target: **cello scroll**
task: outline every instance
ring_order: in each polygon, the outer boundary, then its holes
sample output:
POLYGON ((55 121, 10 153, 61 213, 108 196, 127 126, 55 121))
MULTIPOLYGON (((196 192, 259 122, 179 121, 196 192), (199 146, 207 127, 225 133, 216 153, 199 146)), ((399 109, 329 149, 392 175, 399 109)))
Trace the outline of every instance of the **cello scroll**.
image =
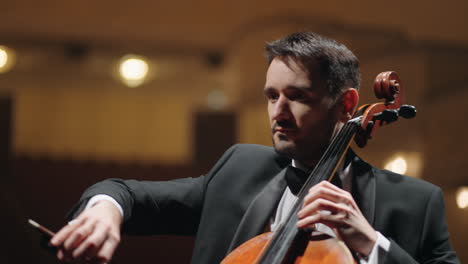
POLYGON ((405 100, 405 90, 404 90, 400 79, 397 73, 393 71, 386 71, 377 75, 374 82, 374 90, 375 96, 379 99, 385 99, 385 102, 364 105, 359 108, 358 115, 362 115, 361 124, 361 130, 356 133, 355 141, 358 146, 362 148, 367 144, 367 140, 371 138, 379 127, 396 121, 400 116, 404 118, 413 118, 416 114, 416 108, 413 106, 403 104, 405 100))

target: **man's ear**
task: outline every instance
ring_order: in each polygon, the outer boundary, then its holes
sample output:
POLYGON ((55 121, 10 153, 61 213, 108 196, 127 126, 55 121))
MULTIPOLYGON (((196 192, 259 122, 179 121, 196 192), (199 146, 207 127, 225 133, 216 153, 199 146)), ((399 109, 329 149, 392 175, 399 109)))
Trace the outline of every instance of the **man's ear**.
POLYGON ((357 108, 359 97, 357 90, 353 88, 346 88, 348 89, 344 90, 341 96, 340 101, 341 101, 340 118, 341 121, 345 122, 352 118, 357 108))

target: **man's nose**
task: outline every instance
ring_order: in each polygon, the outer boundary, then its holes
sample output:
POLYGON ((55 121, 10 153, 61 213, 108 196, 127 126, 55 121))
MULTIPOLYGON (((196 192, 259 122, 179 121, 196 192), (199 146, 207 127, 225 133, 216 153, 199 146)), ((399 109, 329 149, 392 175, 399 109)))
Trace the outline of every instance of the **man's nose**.
POLYGON ((273 113, 273 120, 280 120, 289 119, 291 116, 290 107, 290 103, 288 99, 283 95, 280 95, 274 106, 273 113))

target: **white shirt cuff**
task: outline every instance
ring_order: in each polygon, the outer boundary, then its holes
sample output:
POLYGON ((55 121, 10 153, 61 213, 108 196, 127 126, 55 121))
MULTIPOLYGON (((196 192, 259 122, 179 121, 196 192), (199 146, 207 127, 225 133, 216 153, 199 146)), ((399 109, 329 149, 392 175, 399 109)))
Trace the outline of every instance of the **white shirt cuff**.
POLYGON ((365 259, 360 259, 359 262, 361 264, 379 264, 384 262, 385 257, 388 252, 390 248, 390 241, 384 236, 379 232, 376 231, 377 235, 377 240, 373 247, 371 252, 367 258, 365 259))
POLYGON ((116 206, 122 217, 124 216, 123 210, 121 206, 115 199, 108 195, 103 194, 99 194, 92 197, 88 202, 85 208, 85 210, 93 206, 98 202, 104 200, 111 202, 112 204, 116 206))

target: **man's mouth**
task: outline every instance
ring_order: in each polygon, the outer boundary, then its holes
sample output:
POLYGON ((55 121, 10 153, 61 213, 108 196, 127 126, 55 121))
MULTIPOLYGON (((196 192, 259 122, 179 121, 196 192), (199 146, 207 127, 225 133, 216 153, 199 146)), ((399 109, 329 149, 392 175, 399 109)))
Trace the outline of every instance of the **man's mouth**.
POLYGON ((276 127, 278 128, 274 128, 273 131, 273 132, 288 133, 295 132, 298 130, 291 128, 286 128, 276 127))
POLYGON ((294 125, 290 123, 275 123, 272 128, 272 133, 275 134, 276 132, 288 134, 288 133, 292 133, 297 132, 297 127, 294 125))

